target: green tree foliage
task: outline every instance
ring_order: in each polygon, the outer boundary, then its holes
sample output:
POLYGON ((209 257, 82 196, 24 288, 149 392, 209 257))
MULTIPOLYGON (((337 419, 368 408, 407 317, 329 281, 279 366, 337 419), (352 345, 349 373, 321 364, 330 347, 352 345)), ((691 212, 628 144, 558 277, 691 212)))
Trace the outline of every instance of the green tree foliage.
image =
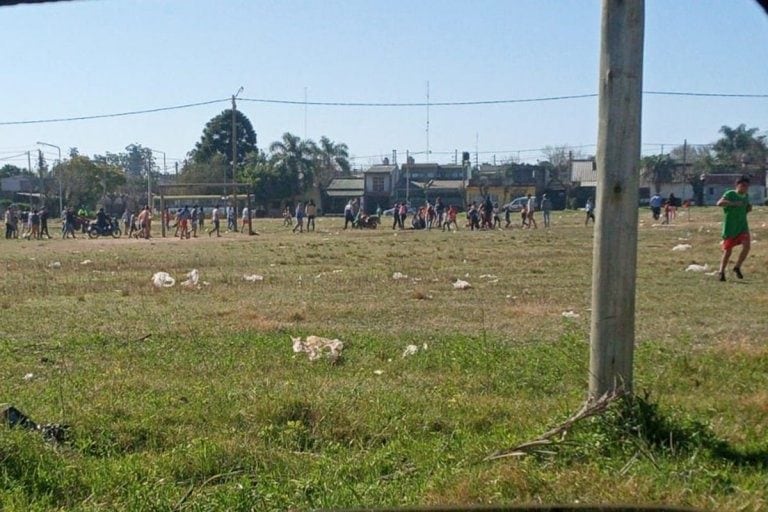
POLYGON ((738 172, 743 169, 764 169, 768 158, 768 145, 765 135, 760 135, 758 128, 751 128, 747 129, 745 124, 741 124, 734 129, 728 126, 721 126, 720 133, 724 136, 712 145, 713 155, 710 166, 714 172, 738 172))
POLYGON ((11 176, 25 175, 32 176, 33 174, 29 170, 20 168, 14 165, 10 164, 6 164, 0 168, 0 178, 13 177, 11 176))
MULTIPOLYGON (((202 183, 227 183, 231 181, 228 177, 230 170, 230 161, 224 155, 218 154, 214 154, 209 160, 204 162, 186 161, 181 170, 178 180, 179 184, 186 184, 190 185, 202 183)), ((224 194, 227 192, 220 187, 191 187, 183 189, 180 193, 189 194, 224 194)))
POLYGON ((325 136, 322 136, 316 149, 314 174, 316 187, 325 188, 337 174, 349 175, 351 167, 348 159, 349 155, 347 144, 342 143, 335 143, 325 136))
POLYGON ((155 164, 155 159, 152 150, 137 143, 133 143, 126 146, 126 152, 116 154, 107 152, 103 158, 106 164, 123 168, 128 177, 137 177, 146 176, 147 171, 154 168, 155 164))
POLYGON ((92 208, 96 205, 101 197, 116 192, 119 187, 125 184, 126 180, 125 172, 119 167, 92 160, 86 156, 77 155, 57 165, 55 169, 55 174, 61 173, 63 188, 63 200, 66 205, 77 207, 83 205, 92 208))
POLYGON ((296 135, 286 132, 280 141, 273 142, 269 147, 272 154, 271 163, 277 173, 281 175, 291 183, 291 195, 303 194, 309 184, 314 183, 315 156, 317 152, 317 146, 310 140, 302 140, 296 135))
MULTIPOLYGON (((232 110, 228 109, 213 118, 206 124, 200 141, 196 143, 195 147, 190 153, 191 163, 198 164, 206 164, 212 162, 215 155, 222 156, 230 167, 226 174, 227 182, 233 179, 231 168, 232 160, 232 110)), ((241 111, 236 111, 235 121, 237 136, 236 147, 238 170, 244 166, 247 155, 256 151, 256 135, 249 119, 241 111)), ((220 177, 217 181, 221 181, 220 177)))
POLYGON ((268 160, 262 152, 258 158, 253 158, 239 176, 240 181, 253 184, 254 196, 257 204, 269 207, 279 207, 282 200, 295 194, 296 188, 296 180, 287 173, 281 172, 275 164, 274 158, 268 160))
POLYGON ((677 178, 675 162, 668 154, 663 155, 653 155, 644 157, 641 161, 641 176, 646 180, 654 184, 655 193, 660 193, 662 184, 672 182, 677 178))

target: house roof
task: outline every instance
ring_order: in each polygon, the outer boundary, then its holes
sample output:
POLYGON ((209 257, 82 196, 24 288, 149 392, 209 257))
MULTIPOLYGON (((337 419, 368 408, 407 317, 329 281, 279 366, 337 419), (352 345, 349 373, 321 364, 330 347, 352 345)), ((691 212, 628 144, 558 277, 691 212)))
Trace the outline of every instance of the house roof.
POLYGON ((364 188, 364 178, 336 178, 331 181, 326 190, 330 193, 330 191, 350 191, 362 192, 364 188))
MULTIPOLYGON (((731 186, 735 185, 736 180, 744 175, 740 173, 729 173, 725 174, 715 173, 707 174, 704 181, 707 185, 724 185, 731 186)), ((750 180, 751 181, 750 185, 763 185, 765 177, 764 171, 759 171, 755 173, 751 173, 750 180)))
POLYGON ((365 174, 372 173, 387 173, 387 174, 391 173, 397 169, 397 165, 373 165, 365 171, 364 170, 365 174))
MULTIPOLYGON (((464 180, 432 180, 432 184, 429 186, 429 190, 433 191, 436 190, 454 190, 459 189, 464 187, 464 180)), ((411 185, 424 190, 426 183, 411 181, 411 185)))

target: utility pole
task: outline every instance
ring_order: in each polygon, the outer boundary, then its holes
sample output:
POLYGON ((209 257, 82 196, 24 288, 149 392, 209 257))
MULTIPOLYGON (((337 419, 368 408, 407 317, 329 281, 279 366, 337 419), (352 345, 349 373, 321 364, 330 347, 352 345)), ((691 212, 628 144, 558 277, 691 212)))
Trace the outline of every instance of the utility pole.
POLYGON ((426 162, 430 162, 430 142, 429 138, 430 122, 430 116, 429 118, 430 110, 430 98, 429 81, 427 81, 426 86, 426 115, 427 113, 426 122, 426 162))
POLYGON ((236 98, 243 90, 242 85, 238 90, 236 94, 232 95, 232 182, 233 202, 232 206, 235 211, 235 226, 237 226, 237 188, 235 184, 236 182, 236 170, 238 157, 237 156, 237 138, 236 115, 236 98))
POLYGON ((406 204, 409 205, 409 200, 410 180, 410 159, 409 150, 406 150, 406 204))
POLYGON ((475 161, 475 165, 476 169, 479 169, 479 133, 476 132, 476 148, 475 161))
POLYGON ((598 181, 596 194, 597 220, 595 228, 592 286, 592 305, 589 386, 589 399, 594 400, 611 391, 632 391, 634 342, 637 250, 638 193, 640 150, 644 24, 644 0, 603 0, 602 9, 599 90, 599 118, 597 160, 598 181))
POLYGON ((63 210, 63 189, 61 177, 61 151, 60 147, 56 145, 38 141, 36 144, 46 146, 52 147, 57 149, 58 155, 57 165, 56 166, 58 178, 59 192, 59 209, 60 215, 63 210))

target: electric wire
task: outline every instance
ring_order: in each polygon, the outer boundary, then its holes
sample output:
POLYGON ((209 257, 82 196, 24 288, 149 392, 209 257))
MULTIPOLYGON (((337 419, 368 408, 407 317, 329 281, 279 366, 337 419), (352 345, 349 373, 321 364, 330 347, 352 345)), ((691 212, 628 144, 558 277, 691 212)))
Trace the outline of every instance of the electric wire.
MULTIPOLYGON (((397 108, 424 107, 455 107, 547 102, 591 98, 598 97, 597 93, 513 99, 467 101, 433 102, 338 102, 287 100, 262 98, 237 98, 242 101, 266 104, 276 104, 300 106, 344 107, 397 108)), ((132 116, 192 108, 231 101, 228 97, 213 100, 170 106, 114 113, 46 119, 6 121, 0 121, 0 126, 23 125, 68 122, 132 116)), ((669 96, 704 97, 754 99, 768 98, 768 94, 712 93, 669 91, 643 91, 644 95, 669 96)))

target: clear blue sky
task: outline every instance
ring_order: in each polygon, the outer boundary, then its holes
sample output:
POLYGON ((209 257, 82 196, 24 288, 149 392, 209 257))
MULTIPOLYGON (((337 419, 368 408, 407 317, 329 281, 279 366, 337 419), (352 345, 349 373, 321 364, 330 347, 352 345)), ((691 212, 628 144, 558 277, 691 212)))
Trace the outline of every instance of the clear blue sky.
MULTIPOLYGON (((301 1, 279 0, 93 0, 0 8, 2 34, 0 104, 0 122, 17 121, 116 113, 228 98, 243 86, 241 97, 303 101, 306 88, 308 101, 369 102, 423 102, 429 85, 431 102, 516 99, 597 93, 601 3, 596 0, 346 0, 301 1)), ((644 90, 649 91, 768 94, 768 18, 754 0, 647 0, 646 7, 644 90)), ((584 146, 583 152, 593 154, 597 130, 597 98, 487 106, 430 107, 429 145, 432 161, 452 162, 454 150, 480 151, 481 162, 518 156, 529 163, 543 157, 536 149, 551 145, 584 146)), ((98 120, 22 125, 0 125, 0 159, 36 147, 41 140, 90 155, 121 151, 132 142, 166 152, 169 166, 193 148, 208 120, 230 106, 226 102, 182 110, 98 120)), ((311 106, 306 109, 306 137, 347 143, 357 166, 375 163, 395 149, 402 161, 405 151, 425 152, 427 107, 365 108, 311 106)), ((755 99, 645 96, 643 103, 643 152, 659 152, 659 144, 706 143, 716 140, 721 125, 768 128, 768 98, 755 99)), ((237 107, 250 118, 263 148, 287 131, 305 136, 305 107, 240 101, 237 107)), ((26 167, 26 157, 0 161, 26 167)), ((55 159, 56 151, 45 147, 47 159, 55 159)))

